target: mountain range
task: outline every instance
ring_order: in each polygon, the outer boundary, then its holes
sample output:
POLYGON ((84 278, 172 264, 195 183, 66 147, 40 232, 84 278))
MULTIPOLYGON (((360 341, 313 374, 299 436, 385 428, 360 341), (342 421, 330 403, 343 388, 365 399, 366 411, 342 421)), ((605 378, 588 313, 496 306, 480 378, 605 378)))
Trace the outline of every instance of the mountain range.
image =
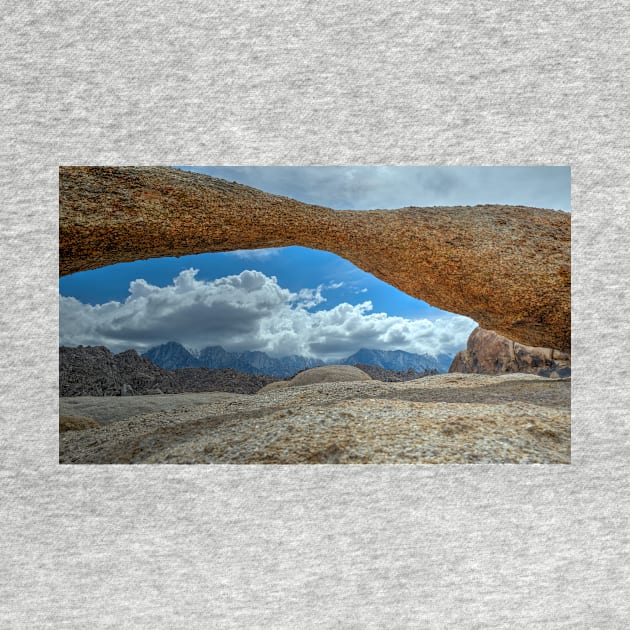
MULTIPOLYGON (((147 358, 154 364, 168 370, 195 367, 205 367, 211 369, 229 368, 252 374, 264 374, 284 378, 302 370, 325 365, 321 360, 296 355, 274 358, 261 351, 230 352, 219 346, 211 346, 194 353, 177 342, 172 341, 152 348, 142 355, 147 358)), ((345 359, 330 363, 352 365, 359 363, 380 367, 389 370, 405 371, 410 368, 418 372, 429 370, 436 370, 441 373, 447 372, 453 359, 451 355, 441 354, 436 357, 424 354, 416 354, 398 350, 379 350, 363 348, 345 359)))
MULTIPOLYGON (((262 387, 280 379, 276 376, 239 371, 229 367, 214 369, 190 365, 192 355, 184 349, 171 346, 172 356, 188 363, 188 367, 167 369, 154 364, 145 356, 141 356, 134 350, 127 350, 115 355, 105 346, 89 347, 63 347, 59 347, 59 389, 61 397, 92 396, 109 396, 155 394, 173 394, 185 392, 206 392, 217 391, 247 394, 258 392, 262 387)), ((389 382, 400 382, 434 374, 437 370, 425 370, 419 373, 412 368, 403 371, 387 370, 379 366, 357 363, 357 367, 374 379, 389 382)), ((270 359, 263 353, 244 353, 248 359, 259 361, 259 365, 267 369, 265 358, 270 359)), ((217 353, 224 361, 229 353, 217 353)), ((161 353, 168 359, 168 348, 161 353)), ((212 353, 204 353, 206 359, 212 353)), ((284 367, 291 365, 291 360, 284 367)))
POLYGON ((420 354, 412 353, 400 350, 387 350, 365 349, 363 348, 341 362, 343 364, 355 365, 357 363, 372 365, 383 368, 387 370, 405 371, 410 368, 418 372, 429 370, 436 370, 440 373, 447 373, 454 356, 442 353, 436 357, 426 354, 420 354))

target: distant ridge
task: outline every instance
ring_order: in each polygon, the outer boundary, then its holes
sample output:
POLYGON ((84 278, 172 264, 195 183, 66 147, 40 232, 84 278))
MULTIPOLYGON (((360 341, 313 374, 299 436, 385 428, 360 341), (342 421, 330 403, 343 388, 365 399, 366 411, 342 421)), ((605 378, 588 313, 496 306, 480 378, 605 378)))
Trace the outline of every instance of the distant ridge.
MULTIPOLYGON (((143 356, 156 365, 169 370, 193 367, 203 367, 211 369, 222 369, 229 368, 251 374, 265 374, 282 378, 289 377, 302 370, 325 365, 324 361, 296 355, 274 358, 261 351, 230 352, 219 346, 212 346, 205 348, 195 355, 179 343, 171 341, 149 349, 143 356)), ((331 362, 331 364, 353 365, 357 363, 376 366, 388 370, 404 371, 410 369, 421 372, 432 370, 442 373, 447 372, 453 359, 453 355, 441 354, 436 357, 425 354, 417 354, 399 350, 377 350, 363 348, 343 360, 331 362)))
MULTIPOLYGON (((156 365, 146 356, 141 356, 134 350, 127 350, 115 355, 106 347, 63 347, 59 347, 59 391, 61 397, 88 396, 110 396, 220 391, 247 394, 258 392, 262 387, 282 379, 277 376, 242 371, 229 367, 215 369, 204 367, 190 367, 166 369, 156 365)), ((380 366, 359 363, 342 365, 341 369, 346 369, 348 365, 358 368, 374 379, 389 382, 399 382, 436 374, 437 370, 428 368, 420 371, 410 367, 403 371, 389 370, 380 366)), ((168 362, 175 356, 186 362, 199 361, 194 355, 175 342, 161 346, 155 353, 168 362)), ((264 353, 240 353, 247 359, 258 362, 258 368, 249 365, 250 369, 264 369, 275 362, 286 360, 283 369, 295 364, 304 357, 286 357, 282 359, 273 359, 264 353)), ((212 352, 205 352, 204 356, 218 355, 224 362, 231 353, 215 346, 212 352)), ((307 367, 292 373, 289 377, 311 370, 307 367)), ((384 356, 373 355, 382 361, 389 358, 386 352, 384 356)), ((363 350, 361 356, 366 356, 369 351, 363 350)), ((400 361, 400 357, 394 353, 394 359, 400 361)), ((405 354, 416 358, 421 355, 405 354)))
POLYGON ((393 370, 387 370, 379 366, 357 363, 353 365, 370 376, 375 380, 379 380, 385 382, 402 382, 439 374, 436 369, 427 369, 422 372, 418 372, 411 368, 403 371, 393 370))
POLYGON ((210 369, 232 369, 242 372, 253 374, 274 376, 283 378, 294 375, 298 371, 324 365, 322 361, 296 355, 274 358, 261 351, 230 352, 219 346, 208 346, 195 355, 179 343, 171 341, 152 348, 142 355, 155 364, 163 368, 172 370, 188 367, 204 367, 210 369))
POLYGON ((343 364, 353 365, 357 363, 376 366, 388 370, 405 371, 411 368, 419 373, 428 370, 436 370, 440 373, 448 372, 453 356, 441 353, 437 358, 427 354, 417 354, 399 350, 377 350, 363 348, 341 362, 343 364))
POLYGON ((152 363, 147 357, 138 355, 135 350, 128 350, 115 355, 106 347, 63 347, 59 347, 59 392, 61 397, 86 396, 109 396, 218 391, 248 394, 253 394, 262 387, 278 379, 271 376, 245 373, 229 368, 212 370, 204 367, 188 367, 168 370, 152 363))
POLYGON ((182 345, 172 341, 152 348, 146 353, 142 355, 158 366, 168 370, 174 369, 203 367, 202 363, 182 345))

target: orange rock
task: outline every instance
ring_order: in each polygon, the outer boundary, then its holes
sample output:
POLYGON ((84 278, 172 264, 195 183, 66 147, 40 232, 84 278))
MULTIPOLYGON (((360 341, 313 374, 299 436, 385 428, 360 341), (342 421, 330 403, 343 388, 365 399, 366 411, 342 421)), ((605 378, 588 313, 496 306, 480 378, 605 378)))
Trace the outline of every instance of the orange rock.
POLYGON ((401 290, 436 307, 469 316, 482 326, 523 344, 570 351, 570 237, 570 214, 556 211, 512 206, 406 208, 398 210, 336 211, 269 194, 252 188, 199 174, 163 167, 61 167, 59 175, 60 233, 60 275, 64 275, 117 263, 157 257, 295 245, 331 251, 401 290))
POLYGON ((450 367, 449 372, 489 374, 500 374, 518 372, 557 377, 570 376, 570 358, 568 354, 548 348, 526 346, 512 341, 493 332, 477 327, 468 338, 467 349, 460 352, 456 355, 450 367))

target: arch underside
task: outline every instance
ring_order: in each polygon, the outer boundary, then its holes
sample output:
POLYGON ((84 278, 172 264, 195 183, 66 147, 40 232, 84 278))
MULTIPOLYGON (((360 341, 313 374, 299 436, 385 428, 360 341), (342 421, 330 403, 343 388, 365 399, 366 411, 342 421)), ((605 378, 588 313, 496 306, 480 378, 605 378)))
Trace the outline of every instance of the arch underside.
POLYGON ((436 307, 473 318, 485 329, 492 330, 521 344, 570 351, 570 214, 555 211, 515 206, 408 208, 397 210, 337 211, 270 194, 236 183, 165 167, 61 167, 59 172, 60 244, 60 275, 147 258, 296 245, 332 252, 410 295, 436 307))

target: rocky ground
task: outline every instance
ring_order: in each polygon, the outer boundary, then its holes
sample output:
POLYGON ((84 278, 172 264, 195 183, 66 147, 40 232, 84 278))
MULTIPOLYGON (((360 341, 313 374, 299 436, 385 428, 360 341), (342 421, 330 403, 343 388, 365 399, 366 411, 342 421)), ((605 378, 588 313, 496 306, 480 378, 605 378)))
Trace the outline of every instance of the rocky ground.
POLYGON ((243 394, 220 392, 204 392, 202 393, 186 393, 155 395, 119 396, 92 396, 60 397, 60 416, 82 416, 94 418, 101 426, 125 420, 132 417, 159 412, 172 413, 184 413, 201 406, 212 406, 223 402, 250 398, 243 394))
POLYGON ((404 370, 388 370, 376 365, 369 365, 361 363, 355 363, 353 366, 363 371, 375 380, 380 380, 386 382, 402 382, 439 374, 438 370, 432 369, 427 369, 422 372, 418 372, 411 368, 404 370))
POLYGON ((131 349, 115 355, 105 346, 87 347, 63 347, 59 347, 59 381, 60 395, 64 397, 91 396, 111 396, 149 394, 175 394, 185 392, 228 392, 246 394, 255 393, 264 386, 280 379, 270 376, 245 373, 228 368, 224 369, 210 369, 203 367, 184 368, 172 370, 166 370, 154 364, 145 357, 131 349))
POLYGON ((490 376, 475 374, 445 374, 399 383, 373 381, 322 383, 276 389, 253 395, 216 393, 106 398, 61 399, 60 414, 94 417, 103 427, 60 433, 60 463, 200 463, 339 464, 446 463, 570 463, 570 379, 551 379, 525 374, 490 376))

